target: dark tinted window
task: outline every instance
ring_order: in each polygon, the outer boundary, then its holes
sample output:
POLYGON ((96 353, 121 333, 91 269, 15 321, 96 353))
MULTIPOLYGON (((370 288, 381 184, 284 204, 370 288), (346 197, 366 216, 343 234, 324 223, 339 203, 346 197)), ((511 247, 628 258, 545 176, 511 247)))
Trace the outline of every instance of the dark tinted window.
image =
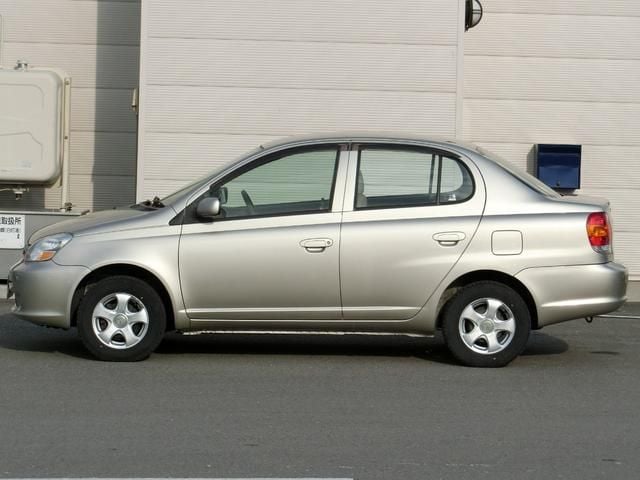
POLYGON ((234 177, 212 187, 210 194, 221 198, 222 218, 238 218, 328 211, 330 209, 335 172, 339 152, 337 147, 325 147, 317 149, 298 150, 292 153, 282 155, 245 171, 234 177))
POLYGON ((468 170, 460 161, 437 152, 432 152, 427 150, 366 147, 360 149, 355 207, 359 209, 366 208, 382 208, 433 205, 462 202, 470 198, 474 190, 473 181, 468 170))

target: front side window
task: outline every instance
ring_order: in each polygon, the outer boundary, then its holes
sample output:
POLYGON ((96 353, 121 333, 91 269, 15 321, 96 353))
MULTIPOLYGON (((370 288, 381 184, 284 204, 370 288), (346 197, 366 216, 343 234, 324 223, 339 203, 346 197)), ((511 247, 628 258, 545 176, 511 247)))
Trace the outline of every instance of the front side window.
POLYGON ((386 208, 437 205, 463 202, 472 196, 474 189, 472 177, 467 169, 459 160, 446 156, 439 152, 409 148, 377 147, 360 147, 356 188, 355 209, 386 208))
POLYGON ((330 211, 335 173, 339 152, 338 146, 299 150, 279 155, 222 182, 212 186, 208 194, 217 196, 221 202, 221 218, 237 218, 323 212, 330 211))

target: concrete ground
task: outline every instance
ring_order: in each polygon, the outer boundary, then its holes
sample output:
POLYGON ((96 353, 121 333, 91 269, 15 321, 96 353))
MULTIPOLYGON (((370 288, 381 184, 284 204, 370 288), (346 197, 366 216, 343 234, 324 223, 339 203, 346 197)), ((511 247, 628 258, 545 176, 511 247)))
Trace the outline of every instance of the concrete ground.
POLYGON ((603 316, 603 318, 616 318, 635 317, 640 319, 640 302, 628 302, 616 311, 609 314, 603 316))
POLYGON ((45 329, 20 321, 8 313, 9 303, 0 303, 0 478, 17 477, 330 477, 363 479, 638 479, 640 442, 640 321, 640 304, 628 304, 611 318, 569 322, 534 332, 523 355, 503 370, 463 368, 455 363, 439 338, 199 336, 168 335, 156 354, 144 362, 132 364, 103 363, 89 358, 74 332, 45 329))

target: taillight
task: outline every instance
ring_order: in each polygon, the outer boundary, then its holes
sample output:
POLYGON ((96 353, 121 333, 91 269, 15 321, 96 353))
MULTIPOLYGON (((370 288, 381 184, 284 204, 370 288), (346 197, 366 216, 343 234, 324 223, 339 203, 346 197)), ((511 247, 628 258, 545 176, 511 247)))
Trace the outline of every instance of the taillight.
POLYGON ((610 251, 611 233, 611 227, 606 212, 595 212, 588 215, 586 226, 587 233, 590 244, 595 251, 599 253, 605 253, 610 251))

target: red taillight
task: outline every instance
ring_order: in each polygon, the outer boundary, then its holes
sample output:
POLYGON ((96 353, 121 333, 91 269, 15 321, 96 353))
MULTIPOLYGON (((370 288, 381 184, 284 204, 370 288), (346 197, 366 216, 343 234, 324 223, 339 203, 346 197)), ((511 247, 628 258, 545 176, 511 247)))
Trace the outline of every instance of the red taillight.
POLYGON ((595 212, 588 215, 586 226, 588 238, 591 246, 598 252, 608 252, 611 239, 611 228, 609 223, 607 214, 604 212, 595 212))

